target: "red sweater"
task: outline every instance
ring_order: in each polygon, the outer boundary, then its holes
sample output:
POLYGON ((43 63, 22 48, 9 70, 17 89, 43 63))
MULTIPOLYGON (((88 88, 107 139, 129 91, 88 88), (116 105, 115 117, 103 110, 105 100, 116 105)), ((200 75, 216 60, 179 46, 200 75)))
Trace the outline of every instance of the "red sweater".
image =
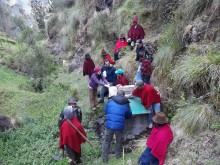
POLYGON ((114 51, 115 54, 120 48, 128 46, 127 45, 127 41, 126 40, 123 42, 119 39, 116 44, 114 51))
POLYGON ((143 27, 141 25, 137 24, 136 26, 132 25, 129 30, 128 33, 128 37, 132 39, 130 40, 136 42, 136 40, 140 39, 144 39, 145 33, 143 27))
POLYGON ((92 59, 90 58, 86 59, 85 60, 83 66, 83 76, 88 75, 89 77, 90 79, 91 77, 91 76, 93 73, 93 71, 95 67, 95 65, 92 59))
POLYGON ((115 62, 111 57, 109 54, 105 54, 107 55, 103 56, 103 60, 104 62, 107 58, 108 59, 110 64, 114 65, 115 63, 115 62))
POLYGON ((150 84, 145 84, 143 88, 141 89, 136 88, 132 93, 132 95, 136 96, 141 98, 141 101, 145 108, 149 108, 153 105, 151 104, 157 103, 161 103, 160 95, 159 94, 153 87, 154 86, 148 85, 150 84))
POLYGON ((153 127, 153 128, 147 140, 146 144, 151 150, 151 154, 155 156, 159 161, 159 165, 163 165, 166 157, 166 153, 169 145, 172 141, 173 139, 173 133, 169 125, 170 124, 166 124, 166 125, 159 127, 153 127))
MULTIPOLYGON (((66 121, 64 121, 61 126, 60 131, 60 138, 59 147, 62 149, 64 149, 64 145, 67 145, 76 152, 79 153, 80 151, 80 146, 85 140, 70 124, 66 121)), ((85 136, 86 136, 86 134, 82 126, 79 122, 77 118, 75 117, 74 116, 72 120, 70 120, 73 125, 85 136)))
POLYGON ((116 84, 115 85, 121 84, 123 86, 125 85, 129 85, 129 81, 127 79, 125 75, 122 75, 117 77, 116 84))

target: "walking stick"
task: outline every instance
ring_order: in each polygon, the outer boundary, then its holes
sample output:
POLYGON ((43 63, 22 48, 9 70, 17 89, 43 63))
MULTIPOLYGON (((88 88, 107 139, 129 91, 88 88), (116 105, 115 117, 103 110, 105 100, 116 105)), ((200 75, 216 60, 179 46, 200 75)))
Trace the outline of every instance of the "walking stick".
POLYGON ((92 148, 93 146, 87 138, 79 131, 77 127, 73 125, 69 119, 66 119, 69 124, 83 137, 88 143, 92 148))

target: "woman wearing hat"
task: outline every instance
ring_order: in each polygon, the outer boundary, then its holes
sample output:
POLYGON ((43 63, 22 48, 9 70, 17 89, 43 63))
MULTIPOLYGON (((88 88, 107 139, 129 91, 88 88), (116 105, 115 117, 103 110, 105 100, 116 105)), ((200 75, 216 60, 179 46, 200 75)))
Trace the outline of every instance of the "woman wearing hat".
POLYGON ((140 157, 138 163, 138 165, 152 165, 150 164, 157 165, 163 165, 165 161, 167 149, 168 149, 170 143, 172 142, 173 138, 173 133, 168 123, 168 119, 163 112, 158 112, 153 118, 154 125, 152 130, 148 138, 146 143, 147 147, 140 157))
POLYGON ((115 85, 118 86, 122 86, 129 85, 129 81, 128 80, 124 74, 124 73, 123 69, 119 69, 114 72, 117 74, 117 79, 115 85))
POLYGON ((109 83, 101 73, 101 68, 96 66, 94 69, 94 72, 91 77, 88 85, 89 87, 89 94, 90 104, 90 108, 92 108, 92 110, 96 110, 97 107, 98 109, 97 94, 97 89, 99 85, 107 87, 111 86, 109 84, 109 83))
POLYGON ((116 62, 119 58, 118 59, 118 54, 120 50, 122 47, 126 47, 127 46, 127 42, 125 37, 124 34, 122 34, 116 44, 114 51, 114 59, 116 62))
POLYGON ((105 50, 106 49, 102 49, 101 54, 103 60, 103 64, 107 59, 109 61, 111 65, 115 65, 115 62, 111 57, 105 50))

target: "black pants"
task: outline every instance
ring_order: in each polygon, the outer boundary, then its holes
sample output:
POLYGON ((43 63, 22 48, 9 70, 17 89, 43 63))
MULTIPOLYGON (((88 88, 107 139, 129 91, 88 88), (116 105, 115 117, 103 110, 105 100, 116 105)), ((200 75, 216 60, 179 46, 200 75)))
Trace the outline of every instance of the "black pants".
POLYGON ((76 163, 82 160, 80 160, 81 156, 81 150, 80 148, 80 153, 78 153, 76 152, 67 145, 65 145, 65 149, 67 153, 69 158, 72 159, 72 162, 69 164, 74 165, 74 162, 76 162, 76 163))

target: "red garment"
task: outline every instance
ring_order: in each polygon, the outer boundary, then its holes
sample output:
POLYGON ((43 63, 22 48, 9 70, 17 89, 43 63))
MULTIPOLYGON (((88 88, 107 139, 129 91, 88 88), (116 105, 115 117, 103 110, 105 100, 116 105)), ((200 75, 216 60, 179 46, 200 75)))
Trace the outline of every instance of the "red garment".
POLYGON ((141 101, 145 108, 149 108, 153 105, 151 104, 157 103, 161 103, 160 95, 159 95, 158 91, 155 90, 151 85, 147 84, 145 84, 142 89, 136 88, 132 93, 132 95, 136 96, 141 98, 141 101))
MULTIPOLYGON (((80 146, 85 140, 69 123, 65 120, 62 124, 60 130, 60 138, 59 147, 62 149, 64 149, 64 145, 67 145, 76 152, 79 153, 80 153, 80 146)), ((85 136, 86 136, 86 134, 82 126, 79 122, 77 118, 75 117, 74 116, 72 120, 70 120, 73 125, 85 136)))
POLYGON ((152 63, 148 60, 146 59, 142 61, 141 70, 141 75, 151 76, 153 70, 151 64, 152 63))
POLYGON ((111 57, 109 54, 105 54, 107 55, 103 56, 103 60, 104 62, 107 58, 108 59, 110 64, 114 65, 115 63, 115 62, 111 57))
POLYGON ((116 84, 116 85, 121 84, 122 86, 127 85, 129 85, 129 81, 127 79, 125 75, 120 75, 117 77, 116 84))
POLYGON ((145 33, 143 27, 141 25, 137 24, 136 26, 132 25, 129 30, 128 33, 128 37, 132 39, 130 40, 136 42, 136 40, 140 39, 144 39, 145 33))
POLYGON ((95 65, 92 59, 90 58, 84 60, 83 69, 83 76, 88 75, 89 77, 90 79, 91 77, 91 76, 93 73, 95 66, 95 65))
POLYGON ((155 156, 159 161, 159 165, 163 165, 166 157, 166 153, 169 145, 173 140, 173 133, 171 129, 169 124, 166 124, 166 125, 159 127, 153 127, 153 128, 147 140, 146 144, 151 150, 151 154, 155 156))
POLYGON ((123 43, 120 39, 119 39, 116 44, 114 51, 115 54, 120 48, 128 46, 127 45, 127 43, 126 38, 123 43))

